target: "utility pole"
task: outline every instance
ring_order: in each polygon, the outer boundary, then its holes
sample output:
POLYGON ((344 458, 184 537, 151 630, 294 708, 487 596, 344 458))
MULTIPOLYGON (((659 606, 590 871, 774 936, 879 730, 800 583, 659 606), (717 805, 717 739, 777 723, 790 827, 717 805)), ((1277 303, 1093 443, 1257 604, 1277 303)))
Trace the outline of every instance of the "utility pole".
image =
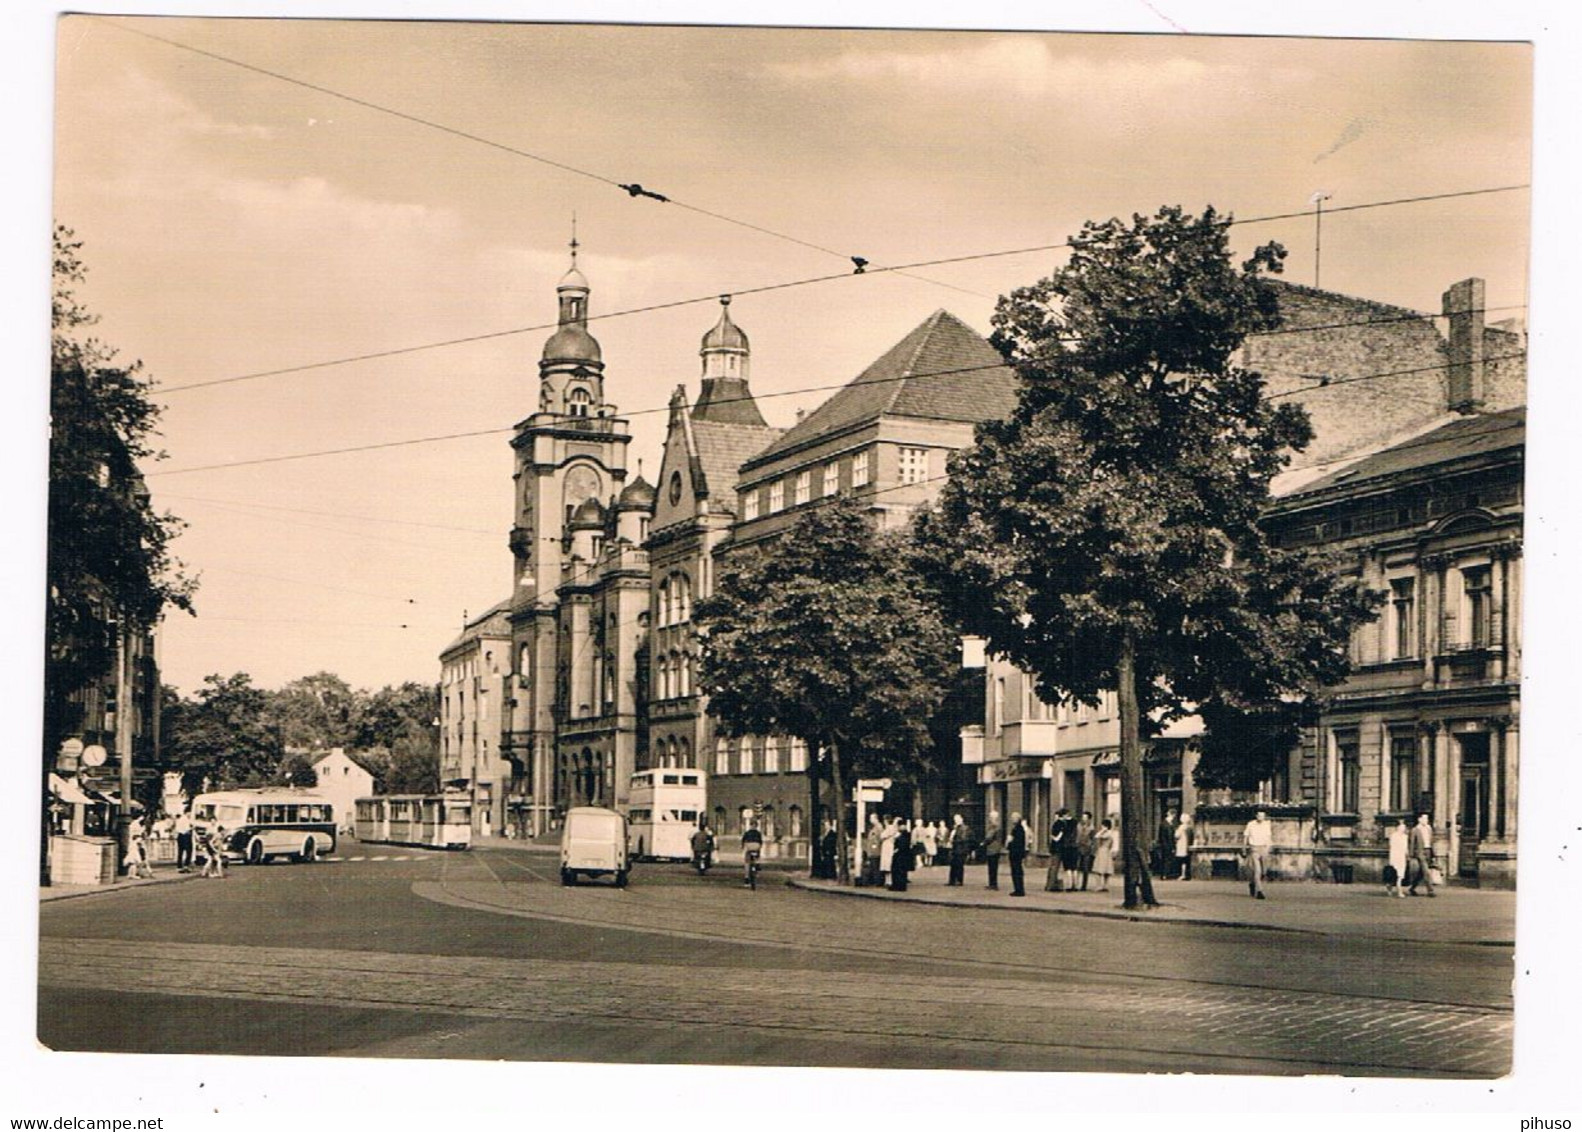
POLYGON ((1324 201, 1331 199, 1332 194, 1320 190, 1314 193, 1311 200, 1315 207, 1315 268, 1314 285, 1315 289, 1320 289, 1322 205, 1324 201))
POLYGON ((122 617, 117 624, 117 708, 115 724, 115 741, 120 773, 120 801, 118 819, 119 830, 118 849, 120 860, 125 860, 132 846, 132 825, 133 749, 130 665, 132 661, 130 618, 122 617))

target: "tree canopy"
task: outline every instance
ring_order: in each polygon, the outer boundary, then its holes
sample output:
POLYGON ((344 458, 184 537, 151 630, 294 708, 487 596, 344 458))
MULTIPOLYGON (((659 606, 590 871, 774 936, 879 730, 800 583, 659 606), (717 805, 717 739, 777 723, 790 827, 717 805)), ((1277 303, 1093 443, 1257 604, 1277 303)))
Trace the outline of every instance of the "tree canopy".
POLYGON ((880 532, 863 504, 845 496, 810 509, 777 538, 732 552, 721 568, 715 591, 696 606, 701 642, 700 682, 722 734, 790 735, 805 740, 813 757, 826 752, 837 798, 844 794, 843 773, 909 773, 926 766, 933 750, 927 725, 944 700, 954 670, 955 636, 942 617, 941 608, 911 569, 905 532, 880 532))
POLYGON ((1154 903, 1141 846, 1141 734, 1205 707, 1217 721, 1279 702, 1305 700, 1345 676, 1350 629, 1372 615, 1373 596, 1326 563, 1272 546, 1257 523, 1273 478, 1313 435, 1300 405, 1265 399, 1263 377, 1235 363, 1244 336, 1279 324, 1276 297, 1262 276, 1279 270, 1284 249, 1266 244, 1237 268, 1227 245, 1228 220, 1209 208, 1197 217, 1167 206, 1153 216, 1085 224, 1065 268, 999 301, 992 340, 1023 379, 1019 405, 1009 419, 978 425, 974 446, 957 454, 936 511, 919 518, 919 534, 937 584, 968 631, 987 638, 990 649, 1033 674, 1043 698, 1094 700, 1104 689, 1117 689, 1121 715, 1122 825, 1127 904, 1154 903))
POLYGON ((87 275, 73 231, 58 224, 54 230, 50 410, 44 756, 46 767, 54 761, 59 742, 81 724, 75 693, 113 673, 119 635, 148 630, 168 606, 191 611, 194 587, 170 552, 170 543, 183 526, 177 518, 153 511, 140 467, 164 456, 152 447, 159 411, 150 399, 151 383, 141 376, 141 364, 117 365, 116 351, 88 333, 98 319, 78 298, 77 289, 87 275))

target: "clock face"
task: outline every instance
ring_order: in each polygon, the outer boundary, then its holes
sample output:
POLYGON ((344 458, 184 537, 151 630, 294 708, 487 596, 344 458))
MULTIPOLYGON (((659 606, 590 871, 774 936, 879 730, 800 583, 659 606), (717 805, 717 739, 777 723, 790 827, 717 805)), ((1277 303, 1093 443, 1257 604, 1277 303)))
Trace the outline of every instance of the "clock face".
POLYGON ((679 503, 683 490, 683 483, 680 471, 673 471, 669 485, 669 499, 672 505, 679 503))

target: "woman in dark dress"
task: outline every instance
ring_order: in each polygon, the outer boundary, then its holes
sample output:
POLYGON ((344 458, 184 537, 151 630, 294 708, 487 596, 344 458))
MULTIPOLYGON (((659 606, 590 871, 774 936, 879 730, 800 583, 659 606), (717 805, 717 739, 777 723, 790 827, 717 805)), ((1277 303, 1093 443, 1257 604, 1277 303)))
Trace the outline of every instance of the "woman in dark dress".
POLYGON ((894 842, 894 849, 890 872, 892 890, 899 892, 906 891, 910 872, 914 863, 909 825, 906 819, 900 819, 894 842))

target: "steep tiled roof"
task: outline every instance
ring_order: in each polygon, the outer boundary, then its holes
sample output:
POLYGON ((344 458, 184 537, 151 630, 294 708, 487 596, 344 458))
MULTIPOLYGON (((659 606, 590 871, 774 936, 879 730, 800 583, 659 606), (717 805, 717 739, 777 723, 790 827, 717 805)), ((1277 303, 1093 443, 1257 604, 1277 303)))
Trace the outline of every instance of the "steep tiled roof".
POLYGON ((1363 457, 1347 467, 1331 473, 1303 487, 1297 495, 1318 492, 1344 484, 1360 483, 1447 462, 1520 446, 1525 443, 1525 406, 1504 411, 1474 416, 1452 422, 1418 437, 1388 447, 1363 457))
POLYGON ((939 309, 848 384, 777 440, 754 460, 755 464, 810 441, 886 415, 973 423, 1009 415, 1017 401, 1017 377, 988 342, 954 315, 939 309))
POLYGON ((735 490, 740 466, 781 435, 781 430, 766 426, 723 422, 693 417, 691 426, 697 450, 698 465, 694 470, 697 491, 710 497, 716 508, 734 513, 736 505, 735 490))
POLYGON ((509 613, 511 600, 507 599, 492 607, 479 616, 469 619, 462 633, 442 650, 442 656, 471 640, 484 636, 508 636, 510 632, 509 613))
POLYGON ((745 380, 737 378, 704 379, 699 398, 692 412, 692 421, 708 421, 766 427, 766 422, 762 416, 745 380))

